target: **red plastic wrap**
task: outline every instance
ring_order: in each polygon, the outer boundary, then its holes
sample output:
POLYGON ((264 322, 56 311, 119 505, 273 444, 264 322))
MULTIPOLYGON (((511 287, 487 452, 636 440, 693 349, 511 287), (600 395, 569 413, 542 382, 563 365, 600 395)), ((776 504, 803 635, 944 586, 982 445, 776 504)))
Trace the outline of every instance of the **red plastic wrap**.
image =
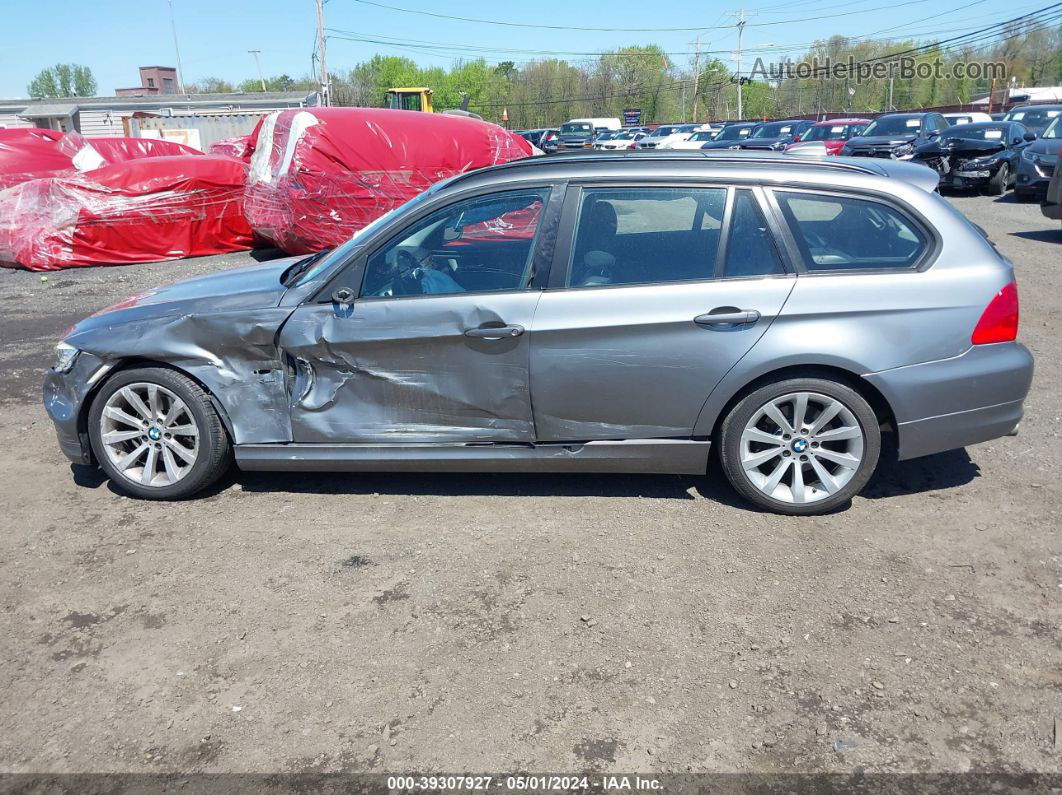
POLYGON ((26 180, 72 169, 71 157, 60 151, 57 145, 64 133, 30 128, 21 129, 0 129, 0 190, 26 180))
POLYGON ((249 162, 254 148, 253 143, 253 139, 251 135, 247 135, 221 139, 216 141, 209 146, 209 154, 214 155, 223 155, 237 158, 249 162))
POLYGON ((340 244, 354 232, 439 181, 469 170, 531 156, 532 148, 526 140, 494 124, 463 117, 407 111, 358 108, 315 108, 279 111, 263 119, 252 159, 245 204, 248 221, 257 233, 290 253, 308 253, 340 244))
POLYGON ((115 137, 87 139, 76 133, 65 133, 36 129, 0 130, 0 190, 28 180, 51 176, 72 176, 78 172, 90 171, 102 166, 144 157, 187 155, 202 155, 199 151, 178 143, 164 140, 115 137))
POLYGON ((100 264, 126 264, 179 259, 253 248, 254 236, 242 213, 242 198, 247 170, 246 164, 230 157, 202 155, 181 157, 146 157, 109 165, 74 176, 30 180, 0 192, 0 263, 41 271, 100 264))

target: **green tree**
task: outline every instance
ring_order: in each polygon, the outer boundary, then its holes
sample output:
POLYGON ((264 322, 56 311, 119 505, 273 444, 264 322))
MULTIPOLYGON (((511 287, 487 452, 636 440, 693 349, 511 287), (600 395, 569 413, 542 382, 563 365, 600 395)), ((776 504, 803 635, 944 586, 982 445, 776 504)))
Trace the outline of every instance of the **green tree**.
POLYGON ((27 89, 30 96, 35 98, 56 97, 93 96, 97 90, 97 85, 90 68, 77 64, 58 64, 42 70, 34 77, 27 89))

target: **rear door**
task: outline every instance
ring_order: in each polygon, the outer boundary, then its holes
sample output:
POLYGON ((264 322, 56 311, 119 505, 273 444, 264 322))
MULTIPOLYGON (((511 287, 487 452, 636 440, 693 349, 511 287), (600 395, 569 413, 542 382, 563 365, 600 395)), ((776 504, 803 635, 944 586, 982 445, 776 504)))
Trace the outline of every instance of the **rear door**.
POLYGON ((531 337, 531 396, 538 441, 690 437, 699 411, 713 388, 759 339, 781 309, 796 282, 765 221, 760 189, 719 186, 620 185, 569 188, 549 285, 539 302, 531 337))

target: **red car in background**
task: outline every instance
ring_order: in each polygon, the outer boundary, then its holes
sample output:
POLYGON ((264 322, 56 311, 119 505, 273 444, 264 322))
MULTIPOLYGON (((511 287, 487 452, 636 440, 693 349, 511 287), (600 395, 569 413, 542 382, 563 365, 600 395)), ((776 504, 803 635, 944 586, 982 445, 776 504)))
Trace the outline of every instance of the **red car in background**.
POLYGON ((787 146, 785 152, 793 151, 812 155, 816 149, 821 152, 821 148, 825 147, 825 154, 833 156, 839 155, 846 141, 862 134, 863 130, 871 123, 871 119, 859 118, 843 118, 823 121, 815 123, 800 137, 799 141, 787 146))

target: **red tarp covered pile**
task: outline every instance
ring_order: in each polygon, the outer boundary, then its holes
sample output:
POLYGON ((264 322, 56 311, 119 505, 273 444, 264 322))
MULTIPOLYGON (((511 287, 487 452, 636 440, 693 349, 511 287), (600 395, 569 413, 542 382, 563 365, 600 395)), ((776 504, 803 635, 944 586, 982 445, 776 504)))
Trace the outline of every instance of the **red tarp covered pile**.
POLYGON ((161 140, 111 137, 88 140, 75 133, 62 133, 43 129, 24 128, 20 129, 0 129, 0 191, 27 180, 50 176, 73 176, 79 171, 87 171, 106 165, 144 157, 187 155, 201 155, 199 151, 175 142, 161 140))
POLYGON ((340 244, 365 225, 439 181, 469 170, 531 156, 530 143, 496 125, 465 117, 407 111, 358 108, 315 108, 281 111, 268 116, 261 125, 252 160, 245 202, 246 216, 255 232, 290 253, 308 253, 340 244))
MULTIPOLYGON (((231 157, 183 154, 179 156, 139 157, 68 176, 33 179, 0 191, 0 264, 21 266, 40 271, 99 264, 124 264, 168 260, 248 249, 253 246, 253 235, 243 215, 242 201, 248 165, 231 157)), ((153 145, 166 142, 140 140, 139 144, 153 145)), ((128 147, 119 146, 115 149, 129 152, 128 147)))

